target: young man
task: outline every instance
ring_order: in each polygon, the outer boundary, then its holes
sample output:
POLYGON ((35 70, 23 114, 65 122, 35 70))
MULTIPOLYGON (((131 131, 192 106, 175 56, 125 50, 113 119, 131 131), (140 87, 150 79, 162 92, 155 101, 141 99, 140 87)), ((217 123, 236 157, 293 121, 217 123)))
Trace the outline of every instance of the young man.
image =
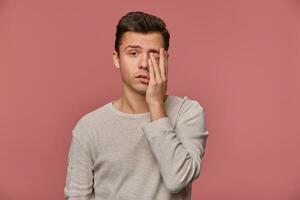
POLYGON ((72 139, 68 157, 68 164, 65 189, 64 187, 65 200, 89 200, 93 199, 106 200, 190 200, 192 181, 199 177, 208 132, 205 127, 205 114, 202 106, 195 100, 190 99, 186 96, 182 97, 167 95, 168 60, 169 34, 163 21, 158 17, 142 12, 130 12, 121 18, 117 27, 113 62, 120 71, 123 83, 123 93, 119 99, 107 103, 83 116, 77 123, 72 132, 72 139))

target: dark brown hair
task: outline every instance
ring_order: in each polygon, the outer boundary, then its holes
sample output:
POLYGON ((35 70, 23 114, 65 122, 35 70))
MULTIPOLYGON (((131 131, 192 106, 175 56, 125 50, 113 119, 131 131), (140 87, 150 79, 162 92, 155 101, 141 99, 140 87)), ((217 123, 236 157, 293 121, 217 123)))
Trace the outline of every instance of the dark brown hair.
POLYGON ((161 33, 164 41, 164 47, 167 51, 169 47, 169 43, 170 35, 167 29, 166 30, 166 25, 164 21, 156 16, 141 11, 137 11, 135 12, 130 12, 123 16, 119 21, 117 26, 116 27, 115 49, 118 53, 119 55, 119 49, 121 42, 122 36, 125 32, 129 31, 142 33, 157 32, 161 33))

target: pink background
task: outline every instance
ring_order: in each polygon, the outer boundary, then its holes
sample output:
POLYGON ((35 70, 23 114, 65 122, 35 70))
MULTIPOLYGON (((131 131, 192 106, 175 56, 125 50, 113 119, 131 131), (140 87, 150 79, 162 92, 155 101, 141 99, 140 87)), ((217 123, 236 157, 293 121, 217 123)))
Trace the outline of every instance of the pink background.
POLYGON ((41 1, 37 0, 13 1, 1 0, 0 5, 0 132, 0 200, 39 199, 47 200, 62 199, 72 127, 82 115, 121 95, 121 81, 119 71, 113 66, 112 57, 115 27, 119 18, 129 11, 141 10, 157 15, 165 20, 171 33, 168 94, 181 96, 186 95, 199 101, 206 111, 206 124, 210 134, 200 177, 193 184, 192 199, 218 200, 223 199, 242 200, 300 200, 300 122, 299 118, 300 88, 300 46, 300 0, 255 0, 243 1, 239 0, 181 1, 106 1, 94 1, 63 0, 41 1))

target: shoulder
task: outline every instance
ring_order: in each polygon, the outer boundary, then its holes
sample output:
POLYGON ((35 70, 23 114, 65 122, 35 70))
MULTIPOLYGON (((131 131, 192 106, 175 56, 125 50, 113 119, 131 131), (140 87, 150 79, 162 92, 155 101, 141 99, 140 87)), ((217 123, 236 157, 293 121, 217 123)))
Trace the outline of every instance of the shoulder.
POLYGON ((196 118, 203 120, 204 116, 204 109, 203 107, 198 100, 189 97, 185 95, 186 96, 171 96, 168 98, 167 107, 169 112, 170 110, 170 113, 174 114, 175 119, 173 119, 174 121, 175 127, 177 123, 179 121, 187 121, 191 119, 196 118))
POLYGON ((91 132, 96 125, 98 121, 105 118, 106 115, 107 117, 107 111, 108 103, 104 104, 101 105, 101 106, 94 109, 86 113, 79 118, 75 124, 72 131, 79 136, 81 134, 86 134, 87 132, 91 132))
POLYGON ((198 100, 189 98, 190 97, 184 96, 178 113, 178 123, 190 126, 198 126, 196 127, 200 128, 200 132, 204 132, 206 129, 205 118, 205 114, 204 107, 203 107, 198 100))
POLYGON ((194 108, 203 110, 203 106, 199 103, 199 101, 195 99, 193 99, 187 96, 183 96, 169 95, 167 103, 167 107, 171 108, 170 109, 175 107, 179 108, 179 111, 182 111, 188 109, 194 109, 194 108))
POLYGON ((197 100, 189 97, 187 96, 183 96, 181 97, 177 97, 180 98, 180 108, 179 113, 180 115, 185 112, 189 112, 193 111, 198 112, 204 112, 204 108, 202 104, 197 100))

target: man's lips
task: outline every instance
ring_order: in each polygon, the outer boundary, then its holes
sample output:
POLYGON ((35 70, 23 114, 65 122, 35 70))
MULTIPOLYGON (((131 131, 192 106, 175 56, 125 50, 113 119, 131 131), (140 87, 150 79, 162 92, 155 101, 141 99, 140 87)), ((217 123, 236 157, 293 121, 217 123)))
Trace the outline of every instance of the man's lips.
POLYGON ((135 78, 141 78, 150 80, 148 79, 150 79, 148 75, 142 74, 144 75, 139 75, 135 78))
POLYGON ((141 74, 143 75, 138 75, 136 78, 140 81, 145 84, 148 84, 149 82, 149 76, 145 74, 141 74))

